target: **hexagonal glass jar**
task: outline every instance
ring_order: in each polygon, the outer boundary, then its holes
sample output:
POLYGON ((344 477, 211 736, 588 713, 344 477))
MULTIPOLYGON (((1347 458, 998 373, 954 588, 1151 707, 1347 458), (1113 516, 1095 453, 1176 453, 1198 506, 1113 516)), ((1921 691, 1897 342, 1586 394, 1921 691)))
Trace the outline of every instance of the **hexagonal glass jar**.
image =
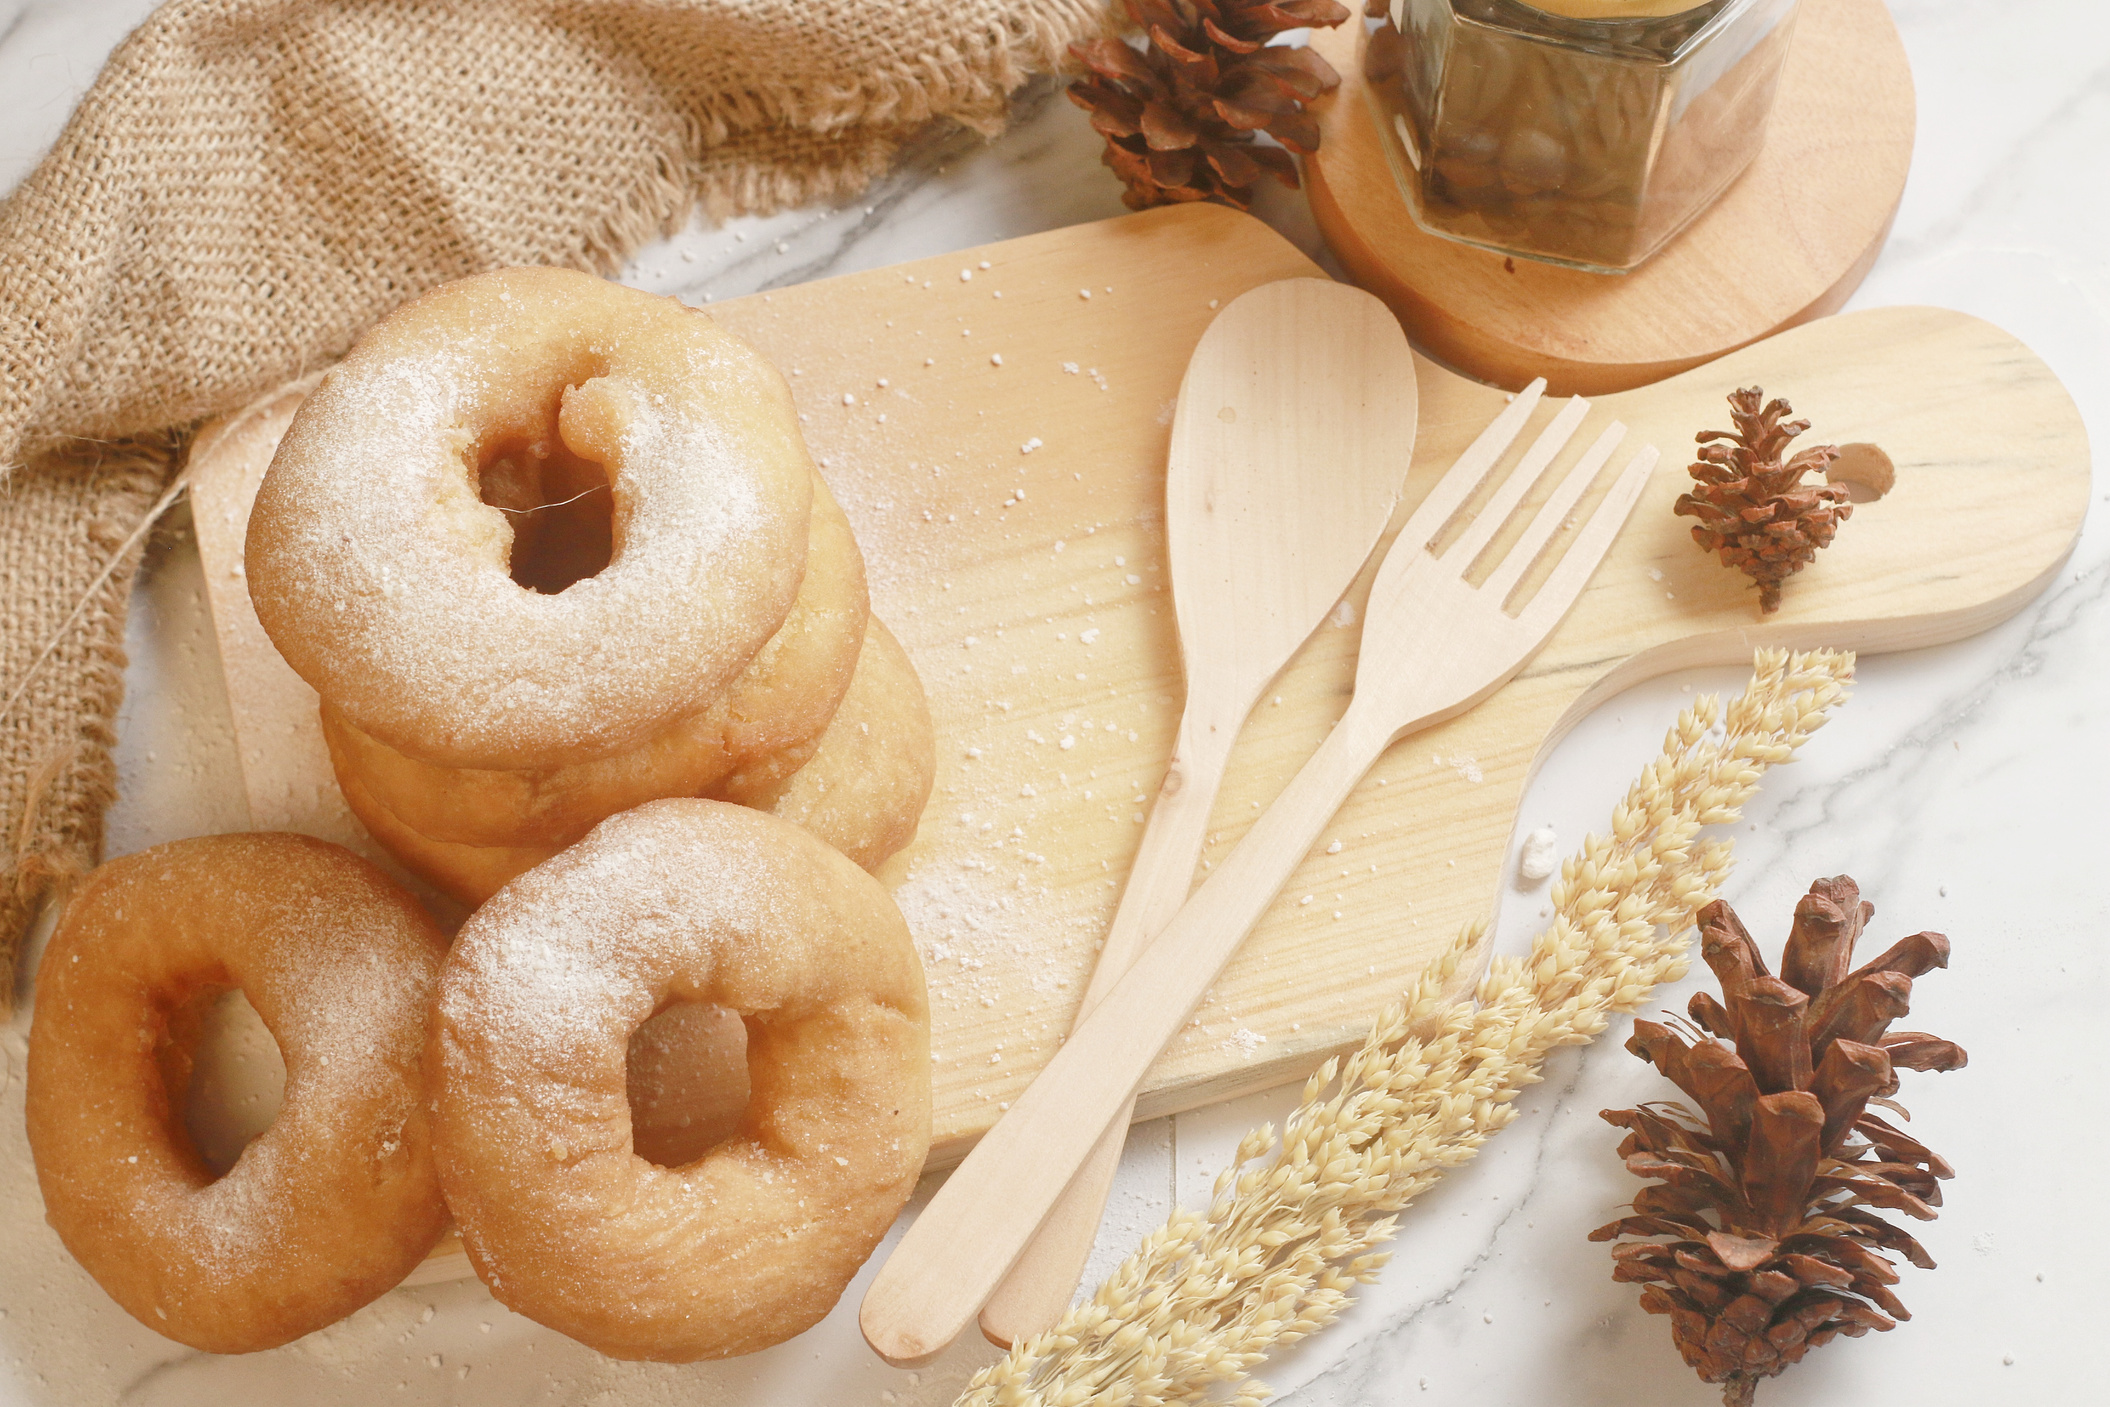
POLYGON ((1720 195, 1760 149, 1798 0, 1712 0, 1676 10, 1679 0, 1551 0, 1544 9, 1515 0, 1392 0, 1387 17, 1366 37, 1363 62, 1369 97, 1397 180, 1415 220, 1432 233, 1489 249, 1599 272, 1626 272, 1645 261, 1720 195), (1624 12, 1608 18, 1551 13, 1553 9, 1624 12))

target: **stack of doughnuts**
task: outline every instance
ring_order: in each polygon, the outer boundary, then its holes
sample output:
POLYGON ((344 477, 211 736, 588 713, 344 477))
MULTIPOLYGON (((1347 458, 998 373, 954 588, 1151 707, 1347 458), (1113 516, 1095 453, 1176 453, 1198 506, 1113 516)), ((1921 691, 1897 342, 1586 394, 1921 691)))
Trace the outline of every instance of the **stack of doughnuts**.
POLYGON ((913 1189, 930 1139, 929 1027, 922 971, 904 920, 870 870, 911 839, 935 769, 928 705, 906 653, 870 612, 858 543, 805 450, 786 383, 756 352, 699 312, 579 273, 525 268, 469 278, 423 295, 378 325, 310 394, 288 430, 252 511, 246 569, 258 616, 291 667, 316 689, 335 775, 354 813, 405 866, 475 910, 454 945, 392 880, 350 852, 296 835, 182 840, 105 866, 80 887, 41 964, 28 1079, 29 1133, 50 1221, 87 1270, 141 1323, 219 1353, 268 1348, 331 1323, 400 1281, 454 1218, 474 1266, 500 1300, 613 1356, 681 1361, 753 1351, 805 1329, 831 1307, 913 1189), (652 1119, 632 1120, 631 1043, 661 1009, 685 1003, 745 1035, 748 1097, 736 1127, 661 1163, 652 1119), (197 1010, 228 987, 244 990, 286 1057, 286 1100, 276 1120, 216 1178, 184 1129, 197 1010))
POLYGON ((260 621, 292 668, 317 690, 333 767, 348 804, 377 840, 414 872, 470 906, 578 840, 600 820, 655 798, 714 796, 790 816, 869 869, 910 840, 935 768, 927 704, 904 650, 869 612, 862 558, 846 519, 807 456, 786 382, 757 352, 701 312, 575 271, 516 268, 457 281, 415 299, 374 327, 306 399, 283 440, 252 510, 246 552, 249 587, 260 621))

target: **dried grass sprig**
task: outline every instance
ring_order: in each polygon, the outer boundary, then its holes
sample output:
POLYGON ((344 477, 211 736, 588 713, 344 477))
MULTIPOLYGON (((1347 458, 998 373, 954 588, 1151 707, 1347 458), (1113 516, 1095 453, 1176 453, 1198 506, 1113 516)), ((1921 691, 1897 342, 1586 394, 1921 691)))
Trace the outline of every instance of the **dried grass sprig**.
POLYGON ((1553 1048, 1586 1042, 1687 967, 1687 932, 1730 868, 1730 842, 1701 836, 1702 827, 1736 820, 1767 767, 1786 761, 1845 695, 1854 662, 1850 653, 1759 652, 1750 688, 1727 706, 1705 695, 1684 712, 1613 815, 1609 836, 1589 836, 1554 888, 1554 919, 1525 957, 1495 959, 1468 1003, 1453 995, 1484 941, 1484 924, 1469 927, 1378 1020, 1361 1049, 1325 1063, 1310 1079, 1279 1140, 1267 1125, 1245 1137, 1206 1214, 1179 1208, 1095 1293, 1054 1327, 975 1375, 959 1407, 1143 1407, 1208 1401, 1258 1405, 1269 1391, 1251 1372, 1272 1351, 1330 1324, 1385 1264, 1398 1213, 1515 1117, 1515 1097, 1538 1078, 1553 1048))

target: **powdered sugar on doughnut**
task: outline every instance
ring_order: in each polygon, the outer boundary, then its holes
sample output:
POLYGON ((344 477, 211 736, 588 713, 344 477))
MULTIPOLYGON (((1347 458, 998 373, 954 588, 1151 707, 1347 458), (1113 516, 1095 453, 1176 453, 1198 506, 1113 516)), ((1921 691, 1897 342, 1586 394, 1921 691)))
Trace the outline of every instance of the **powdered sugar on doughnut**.
POLYGON ((340 849, 303 836, 221 835, 172 843, 113 862, 91 875, 69 905, 41 969, 25 1115, 49 1217, 71 1251, 118 1303, 156 1332, 214 1352, 244 1352, 285 1342, 340 1317, 394 1285, 437 1239, 446 1216, 423 1133, 421 1060, 428 1007, 445 940, 425 915, 375 868, 340 849), (168 1120, 170 1071, 157 1044, 188 1029, 186 1015, 230 986, 241 988, 277 1041, 287 1070, 284 1105, 218 1178, 168 1120))
POLYGON ((415 300, 375 328, 309 396, 283 441, 251 515, 247 574, 260 619, 293 668, 362 728, 409 755, 458 766, 544 766, 608 754, 700 706, 740 671, 790 611, 803 560, 811 470, 781 378, 749 348, 698 312, 576 272, 524 268, 463 280, 415 300), (506 514, 477 497, 476 458, 501 444, 548 452, 554 436, 568 453, 604 467, 614 496, 613 553, 605 569, 551 595, 527 589, 508 574, 514 532, 506 514))
POLYGON ((575 846, 494 896, 471 920, 476 941, 458 946, 440 1012, 451 1027, 475 1031, 506 1051, 504 1062, 525 1074, 613 1058, 619 1066, 631 1032, 650 1015, 658 996, 653 987, 677 949, 690 950, 729 915, 744 915, 739 928, 755 927, 749 914, 767 918, 781 906, 769 876, 727 853, 700 850, 667 830, 647 824, 654 808, 648 806, 601 825, 575 846))
MULTIPOLYGON (((414 1095, 397 1074, 419 1060, 425 1011, 436 976, 436 966, 405 967, 400 918, 376 908, 366 887, 326 871, 303 874, 307 893, 222 889, 213 895, 221 921, 233 928, 276 935, 267 960, 271 996, 257 998, 274 1011, 275 1038, 288 1065, 285 1104, 272 1126, 247 1146, 229 1173, 195 1192, 162 1182, 145 1188, 165 1199, 155 1219, 191 1240, 197 1272, 220 1289, 244 1284, 264 1267, 294 1256, 278 1190, 317 1175, 319 1161, 365 1154, 377 1175, 398 1150, 414 1095), (348 1127, 343 1112, 357 1106, 362 1114, 348 1127)), ((169 893, 194 892, 195 877, 180 865, 163 873, 169 893)), ((254 861, 263 866, 284 866, 286 858, 260 846, 254 861)))
POLYGON ((752 1351, 804 1329, 824 1314, 891 1222, 919 1172, 929 1139, 928 1024, 922 976, 905 924, 877 881, 795 825, 744 807, 702 800, 659 800, 621 814, 502 889, 466 923, 443 971, 429 1054, 440 1179, 472 1263, 501 1302, 613 1355, 680 1361, 752 1351), (653 1165, 633 1152, 626 1055, 630 1037, 662 1001, 688 998, 747 1016, 752 1103, 734 1137, 678 1168, 653 1165))

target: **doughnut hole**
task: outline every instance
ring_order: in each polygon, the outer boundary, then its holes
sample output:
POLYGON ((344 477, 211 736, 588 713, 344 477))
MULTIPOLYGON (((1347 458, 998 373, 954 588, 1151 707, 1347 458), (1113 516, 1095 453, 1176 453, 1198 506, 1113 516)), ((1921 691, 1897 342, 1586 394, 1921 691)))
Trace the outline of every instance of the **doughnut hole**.
POLYGON ((627 1054, 627 1086, 632 1118, 633 1148, 637 1155, 658 1166, 676 1168, 695 1161, 739 1132, 750 1098, 746 1027, 738 1013, 724 1007, 693 1001, 677 1001, 664 1006, 632 1034, 627 1054))
POLYGON ((557 435, 553 414, 546 433, 535 435, 509 434, 478 447, 477 482, 480 501, 506 515, 513 532, 508 572, 518 585, 541 594, 555 594, 606 569, 612 559, 614 496, 605 466, 571 451, 557 435))
POLYGON ((215 1178, 226 1176, 248 1144, 271 1125, 283 1101, 286 1069, 278 1043, 239 988, 212 986, 198 990, 170 1012, 166 1039, 157 1053, 169 1102, 172 1128, 182 1128, 197 1156, 215 1178))

